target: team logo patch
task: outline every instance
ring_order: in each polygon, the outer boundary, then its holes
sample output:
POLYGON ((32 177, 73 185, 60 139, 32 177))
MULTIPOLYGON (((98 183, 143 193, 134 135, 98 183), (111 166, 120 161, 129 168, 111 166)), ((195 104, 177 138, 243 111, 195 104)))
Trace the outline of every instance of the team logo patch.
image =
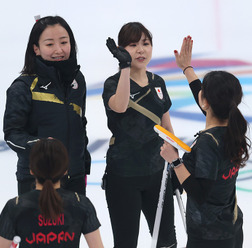
POLYGON ((45 90, 48 90, 49 85, 51 85, 51 83, 50 81, 47 85, 43 85, 39 87, 42 88, 45 90))
POLYGON ((163 99, 163 93, 161 89, 161 87, 155 87, 155 89, 159 98, 162 99, 163 99))
POLYGON ((140 92, 138 92, 134 94, 130 94, 130 96, 133 100, 134 99, 136 95, 140 94, 140 92))
POLYGON ((78 89, 78 84, 76 80, 74 79, 71 85, 73 89, 78 89))

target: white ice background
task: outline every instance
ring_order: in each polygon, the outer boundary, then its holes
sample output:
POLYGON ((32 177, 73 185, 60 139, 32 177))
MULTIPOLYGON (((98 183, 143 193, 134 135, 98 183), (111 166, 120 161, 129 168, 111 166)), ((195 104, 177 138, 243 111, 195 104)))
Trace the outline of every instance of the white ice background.
MULTIPOLYGON (((252 21, 251 16, 252 2, 248 0, 210 0, 206 1, 198 0, 181 0, 177 1, 165 0, 130 0, 126 1, 110 0, 36 0, 27 0, 21 1, 15 0, 1 1, 0 14, 0 68, 2 77, 0 89, 0 116, 3 117, 6 97, 6 90, 22 69, 24 61, 24 55, 30 31, 34 23, 34 15, 59 15, 66 19, 74 32, 78 47, 78 61, 86 78, 88 90, 101 89, 105 79, 117 71, 118 64, 107 49, 105 43, 108 35, 116 40, 119 29, 125 23, 132 21, 142 22, 153 34, 153 59, 159 59, 173 56, 173 49, 180 49, 183 37, 190 34, 194 41, 193 53, 203 55, 204 59, 235 59, 252 63, 252 21)), ((93 162, 91 174, 88 178, 87 195, 95 205, 99 219, 102 225, 100 229, 105 247, 113 247, 112 233, 104 193, 99 186, 105 165, 105 158, 110 133, 107 128, 105 112, 101 98, 101 92, 94 95, 87 95, 87 110, 89 145, 93 162)), ((17 195, 17 186, 15 174, 17 157, 15 153, 9 149, 5 149, 3 132, 0 131, 0 209, 2 209, 7 200, 17 195)), ((238 181, 237 186, 238 203, 244 214, 244 248, 252 248, 252 236, 250 235, 252 227, 252 215, 250 210, 252 202, 252 189, 251 178, 252 166, 250 161, 238 177, 247 179, 238 181)), ((197 131, 204 128, 204 123, 199 121, 182 119, 171 115, 173 125, 176 135, 189 142, 197 131)), ((246 93, 241 108, 242 112, 251 119, 252 113, 252 102, 251 98, 252 86, 251 82, 243 86, 246 93)), ((176 213, 175 218, 178 243, 178 247, 184 247, 186 243, 186 236, 177 205, 175 200, 176 213)), ((140 248, 150 247, 151 240, 145 220, 142 217, 138 246, 140 248)), ((226 69, 243 77, 252 78, 251 66, 242 68, 232 67, 226 69)), ((178 88, 168 85, 167 89, 173 101, 177 98, 173 92, 181 91, 186 92, 190 90, 187 86, 178 88)), ((200 113, 196 104, 184 106, 178 110, 200 113)), ((181 71, 173 75, 165 74, 168 83, 170 79, 183 78, 181 71)), ((206 71, 215 68, 207 68, 198 72, 202 74, 206 71)), ((80 247, 87 247, 83 238, 80 247)), ((182 194, 183 200, 186 205, 186 195, 182 194)), ((2 131, 2 121, 0 121, 0 128, 2 131)))

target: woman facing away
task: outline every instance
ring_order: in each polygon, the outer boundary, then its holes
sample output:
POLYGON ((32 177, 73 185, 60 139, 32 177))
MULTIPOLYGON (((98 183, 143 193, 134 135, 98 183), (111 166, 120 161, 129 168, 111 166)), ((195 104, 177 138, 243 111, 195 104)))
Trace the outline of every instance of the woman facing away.
POLYGON ((100 224, 97 218, 95 209, 90 200, 83 195, 70 191, 65 190, 60 187, 60 179, 67 173, 68 167, 68 156, 67 151, 62 142, 56 139, 47 139, 41 138, 33 147, 30 154, 30 170, 36 181, 36 188, 28 193, 23 194, 8 201, 2 211, 0 218, 0 248, 10 248, 11 243, 14 236, 21 236, 20 248, 25 247, 59 247, 74 248, 79 247, 80 237, 83 232, 89 248, 103 248, 99 230, 100 224))
MULTIPOLYGON (((150 232, 152 235, 159 196, 161 182, 164 165, 164 160, 160 155, 160 148, 163 143, 162 139, 157 135, 153 128, 155 124, 159 124, 173 133, 169 112, 171 105, 171 101, 167 92, 164 80, 159 76, 148 71, 146 68, 152 57, 152 35, 140 22, 130 22, 122 26, 118 36, 118 43, 119 47, 117 47, 113 39, 107 38, 107 45, 112 54, 119 60, 120 71, 106 80, 104 85, 103 98, 105 108, 108 120, 108 128, 112 131, 112 136, 107 154, 107 163, 106 172, 104 178, 104 186, 113 233, 115 248, 133 248, 137 247, 139 228, 140 215, 142 211, 147 221, 150 232)), ((173 193, 170 177, 168 180, 159 235, 157 243, 157 247, 177 247, 174 223, 174 216, 173 193)))
POLYGON ((77 64, 76 51, 77 47, 73 33, 67 22, 61 16, 47 16, 37 20, 30 33, 25 56, 25 61, 22 73, 12 84, 7 91, 7 96, 6 107, 4 117, 4 136, 5 140, 12 150, 16 151, 18 158, 16 175, 18 182, 18 193, 21 194, 30 191, 34 182, 34 178, 29 171, 29 153, 32 145, 42 138, 53 137, 58 139, 63 142, 68 151, 69 157, 69 169, 67 175, 61 180, 64 182, 63 187, 85 195, 85 177, 90 171, 90 164, 91 160, 89 152, 87 150, 86 119, 85 115, 86 103, 86 83, 83 75, 80 70, 80 66, 77 64))
POLYGON ((187 248, 208 248, 212 247, 219 248, 241 248, 243 243, 243 233, 242 228, 243 220, 243 216, 241 211, 237 204, 236 189, 236 182, 238 174, 240 168, 244 167, 249 157, 249 150, 251 146, 251 142, 246 136, 248 124, 238 108, 243 96, 242 88, 238 79, 233 75, 225 71, 211 71, 204 76, 202 83, 200 82, 191 65, 192 46, 193 42, 190 36, 184 38, 180 53, 175 50, 175 55, 177 64, 184 72, 197 103, 206 116, 206 120, 205 129, 197 133, 197 137, 193 143, 191 152, 183 155, 182 160, 170 145, 166 143, 161 147, 161 156, 170 163, 187 194, 186 220, 188 236, 187 248))

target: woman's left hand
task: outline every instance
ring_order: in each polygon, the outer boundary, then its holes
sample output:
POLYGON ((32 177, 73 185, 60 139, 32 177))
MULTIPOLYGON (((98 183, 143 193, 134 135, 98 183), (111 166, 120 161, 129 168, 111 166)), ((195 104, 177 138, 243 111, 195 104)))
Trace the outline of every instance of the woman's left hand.
POLYGON ((122 69, 130 67, 131 65, 132 58, 131 57, 127 50, 122 47, 117 47, 115 41, 111 38, 109 37, 106 42, 106 44, 108 48, 115 58, 117 58, 119 62, 119 66, 121 70, 122 69))

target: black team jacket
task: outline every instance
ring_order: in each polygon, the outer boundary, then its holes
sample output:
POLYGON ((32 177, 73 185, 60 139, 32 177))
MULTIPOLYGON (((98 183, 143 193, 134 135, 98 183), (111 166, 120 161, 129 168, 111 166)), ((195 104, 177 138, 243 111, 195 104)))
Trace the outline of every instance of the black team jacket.
POLYGON ((89 174, 91 159, 87 147, 88 140, 86 133, 86 125, 87 123, 85 115, 86 101, 86 83, 83 75, 79 70, 77 63, 74 63, 74 74, 69 72, 69 62, 63 62, 59 68, 46 63, 40 58, 36 58, 36 75, 22 75, 17 78, 7 90, 7 96, 6 107, 4 117, 4 138, 10 148, 16 152, 18 157, 17 170, 17 180, 24 180, 31 177, 29 170, 29 154, 31 146, 40 138, 52 137, 61 140, 68 150, 70 163, 69 166, 69 176, 80 174, 89 174), (66 76, 71 73, 72 78, 66 76))

